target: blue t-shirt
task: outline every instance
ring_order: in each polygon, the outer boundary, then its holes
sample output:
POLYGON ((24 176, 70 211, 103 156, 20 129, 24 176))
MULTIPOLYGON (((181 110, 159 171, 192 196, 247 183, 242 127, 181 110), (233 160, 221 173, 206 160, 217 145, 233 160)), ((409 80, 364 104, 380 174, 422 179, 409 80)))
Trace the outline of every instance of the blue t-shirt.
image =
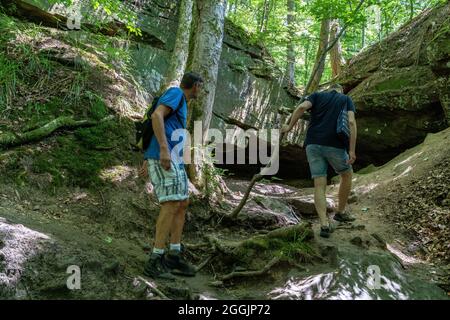
MULTIPOLYGON (((182 164, 183 162, 183 147, 186 135, 184 128, 186 128, 187 116, 187 103, 182 90, 178 87, 174 87, 167 90, 159 99, 157 106, 164 105, 170 108, 174 111, 177 110, 178 118, 174 113, 165 118, 165 130, 168 146, 172 161, 182 164), (183 100, 182 104, 178 110, 177 109, 180 104, 182 98, 183 100), (174 137, 171 136, 174 132, 174 137), (182 123, 178 120, 180 119, 182 123)), ((153 135, 149 146, 144 155, 144 159, 160 159, 160 147, 155 135, 153 135)))
POLYGON ((316 92, 309 96, 306 100, 312 102, 312 108, 310 109, 311 117, 304 145, 305 147, 310 144, 315 144, 345 149, 346 148, 344 144, 339 138, 336 132, 337 126, 337 121, 339 114, 347 103, 347 110, 355 112, 355 107, 351 98, 334 90, 330 92, 316 92))

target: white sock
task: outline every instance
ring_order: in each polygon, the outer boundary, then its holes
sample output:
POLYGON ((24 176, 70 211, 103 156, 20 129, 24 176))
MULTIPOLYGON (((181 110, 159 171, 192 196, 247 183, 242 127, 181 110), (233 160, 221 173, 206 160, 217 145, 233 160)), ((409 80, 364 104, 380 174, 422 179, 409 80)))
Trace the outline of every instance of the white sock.
POLYGON ((180 243, 174 244, 171 243, 170 246, 170 250, 172 251, 176 251, 180 252, 181 250, 181 245, 180 243))
POLYGON ((163 255, 165 251, 164 249, 153 248, 153 249, 152 253, 154 254, 163 255))

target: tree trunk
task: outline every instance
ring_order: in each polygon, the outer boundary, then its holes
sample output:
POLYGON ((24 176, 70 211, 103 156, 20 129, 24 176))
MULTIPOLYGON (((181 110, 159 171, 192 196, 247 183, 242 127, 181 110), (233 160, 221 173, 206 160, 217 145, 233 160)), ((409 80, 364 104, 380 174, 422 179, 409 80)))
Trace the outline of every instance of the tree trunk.
POLYGON ((308 80, 309 60, 310 49, 311 43, 311 39, 308 37, 306 46, 305 51, 304 69, 304 77, 303 81, 305 86, 306 86, 308 80))
POLYGON ((327 48, 329 40, 330 26, 330 19, 324 19, 321 24, 320 37, 314 66, 312 70, 313 70, 308 83, 305 94, 308 94, 317 90, 318 89, 325 65, 325 59, 323 59, 323 53, 327 48))
POLYGON ((262 10, 262 14, 260 22, 258 29, 259 33, 264 33, 266 30, 268 17, 269 15, 270 4, 270 0, 265 0, 263 6, 262 10))
POLYGON ((192 21, 192 12, 194 0, 182 0, 179 9, 179 18, 177 34, 174 49, 172 53, 170 64, 167 73, 165 81, 160 89, 160 93, 164 92, 168 88, 172 86, 179 86, 185 70, 189 53, 189 44, 192 21))
POLYGON ((211 119, 213 106, 215 97, 215 93, 224 32, 224 22, 225 16, 226 0, 219 0, 215 1, 205 0, 196 0, 196 12, 192 43, 192 51, 189 60, 189 66, 192 71, 197 72, 202 76, 204 82, 201 94, 191 105, 190 128, 193 129, 195 121, 202 121, 201 127, 203 132, 202 141, 195 141, 195 143, 201 143, 202 145, 193 144, 195 156, 191 160, 191 164, 189 168, 190 179, 197 188, 201 190, 205 185, 202 175, 202 168, 205 164, 203 162, 204 158, 202 153, 203 143, 206 140, 211 119))
POLYGON ((362 49, 365 47, 366 33, 366 27, 365 22, 362 27, 362 34, 361 39, 362 37, 361 41, 362 49))
POLYGON ((295 87, 295 66, 296 60, 295 62, 294 39, 294 34, 295 28, 294 24, 295 2, 294 0, 287 0, 288 13, 287 14, 288 39, 287 48, 287 71, 286 69, 287 83, 288 87, 295 87))
MULTIPOLYGON (((330 59, 332 72, 332 76, 333 78, 337 76, 341 73, 342 68, 345 64, 346 62, 342 55, 342 49, 340 41, 338 39, 335 44, 330 51, 330 59)), ((340 29, 339 22, 336 20, 334 20, 331 27, 331 32, 330 37, 331 41, 335 39, 339 33, 340 29)))

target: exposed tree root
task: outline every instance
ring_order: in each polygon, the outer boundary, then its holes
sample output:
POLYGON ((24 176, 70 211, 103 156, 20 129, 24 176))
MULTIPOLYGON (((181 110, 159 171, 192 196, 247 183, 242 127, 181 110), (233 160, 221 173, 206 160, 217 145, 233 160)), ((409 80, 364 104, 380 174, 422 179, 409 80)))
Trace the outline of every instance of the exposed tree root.
POLYGON ((163 299, 168 300, 170 300, 165 294, 154 285, 152 283, 140 276, 139 276, 136 278, 143 282, 146 286, 150 288, 150 290, 163 299))
POLYGON ((85 127, 94 126, 106 121, 112 120, 115 116, 111 115, 99 121, 93 120, 76 120, 71 117, 64 117, 66 116, 59 117, 53 120, 41 127, 34 130, 22 133, 5 133, 0 135, 0 148, 7 148, 25 144, 28 143, 38 141, 50 135, 61 128, 72 129, 80 127, 85 127))
POLYGON ((238 271, 232 272, 221 277, 221 281, 226 281, 235 278, 250 277, 254 277, 264 275, 268 273, 272 267, 279 263, 279 262, 283 260, 279 257, 275 257, 260 270, 256 271, 238 271))
POLYGON ((301 270, 306 270, 299 262, 311 262, 316 259, 323 260, 307 243, 314 236, 309 222, 277 229, 269 232, 263 235, 258 235, 242 241, 225 241, 212 236, 207 237, 211 247, 211 253, 207 260, 200 265, 199 269, 210 263, 213 258, 215 258, 214 269, 225 274, 218 277, 219 281, 215 284, 220 285, 225 281, 236 278, 251 277, 260 276, 266 274, 277 264, 283 262, 291 265, 301 270), (230 272, 230 266, 239 266, 241 270, 237 269, 230 272))
POLYGON ((246 203, 249 197, 251 191, 254 185, 264 177, 260 174, 255 174, 257 175, 254 175, 250 182, 250 183, 244 195, 239 204, 233 211, 230 215, 231 220, 232 219, 236 219, 239 214, 246 203))

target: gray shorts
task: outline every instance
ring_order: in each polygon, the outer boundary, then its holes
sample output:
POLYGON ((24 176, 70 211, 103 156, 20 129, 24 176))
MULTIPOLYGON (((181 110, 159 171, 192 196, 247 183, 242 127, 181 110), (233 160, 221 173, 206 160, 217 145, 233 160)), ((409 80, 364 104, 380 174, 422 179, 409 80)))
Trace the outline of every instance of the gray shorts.
POLYGON ((312 177, 313 179, 319 177, 326 177, 327 175, 328 167, 329 163, 333 168, 337 174, 341 174, 352 171, 352 166, 347 163, 349 156, 345 149, 342 149, 333 147, 314 144, 311 144, 306 146, 306 152, 312 177))

